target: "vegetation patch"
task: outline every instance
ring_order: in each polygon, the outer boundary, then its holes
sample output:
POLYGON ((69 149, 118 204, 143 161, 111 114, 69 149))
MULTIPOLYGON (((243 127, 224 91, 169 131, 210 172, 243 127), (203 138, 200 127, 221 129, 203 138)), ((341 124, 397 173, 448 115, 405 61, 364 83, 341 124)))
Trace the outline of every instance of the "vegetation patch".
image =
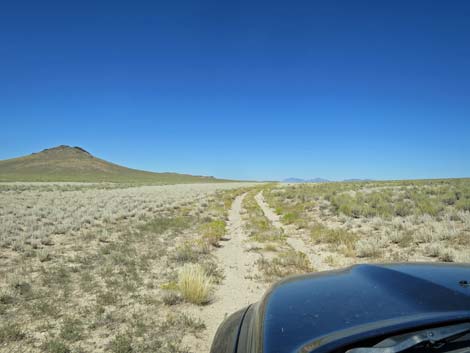
POLYGON ((343 246, 348 250, 354 250, 358 237, 357 235, 346 230, 339 228, 335 229, 329 228, 319 223, 315 223, 310 229, 310 236, 312 240, 316 243, 320 243, 329 244, 331 249, 338 249, 339 246, 343 246))
MULTIPOLYGON (((226 212, 225 205, 239 191, 223 191, 246 184, 155 186, 118 185, 108 186, 69 184, 0 185, 0 246, 2 250, 0 273, 0 314, 5 320, 0 325, 0 343, 2 349, 15 350, 19 344, 27 352, 131 351, 136 352, 190 352, 181 342, 185 336, 199 334, 205 324, 180 311, 182 302, 187 300, 180 292, 177 269, 187 264, 201 266, 206 277, 211 279, 211 287, 222 280, 224 275, 211 254, 213 246, 203 239, 204 232, 220 239, 225 226, 226 212), (164 282, 173 284, 165 290, 164 282)), ((196 302, 208 302, 203 291, 194 296, 194 288, 188 280, 187 297, 196 302)))
POLYGON ((291 275, 308 273, 315 271, 305 253, 293 250, 287 250, 279 254, 271 260, 264 258, 259 259, 257 262, 258 269, 263 275, 265 280, 269 282, 275 280, 291 275))
POLYGON ((258 242, 268 242, 272 245, 276 243, 285 243, 285 237, 282 230, 275 228, 266 217, 255 199, 255 196, 261 189, 255 189, 248 193, 244 200, 244 207, 246 211, 246 220, 245 225, 251 240, 258 242))
POLYGON ((219 243, 225 234, 226 230, 226 222, 223 220, 216 220, 202 225, 201 227, 202 239, 212 246, 219 246, 219 243))
POLYGON ((178 289, 184 299, 188 302, 199 305, 203 305, 208 303, 213 289, 213 283, 212 278, 207 275, 203 267, 198 264, 186 264, 179 270, 178 277, 178 289))
POLYGON ((24 332, 23 332, 18 324, 12 323, 5 323, 0 325, 0 344, 2 344, 10 342, 23 340, 26 336, 24 332))
POLYGON ((142 226, 141 225, 141 230, 151 232, 157 234, 161 234, 168 231, 176 232, 180 232, 190 227, 193 221, 190 217, 183 217, 161 217, 153 219, 149 222, 142 226))

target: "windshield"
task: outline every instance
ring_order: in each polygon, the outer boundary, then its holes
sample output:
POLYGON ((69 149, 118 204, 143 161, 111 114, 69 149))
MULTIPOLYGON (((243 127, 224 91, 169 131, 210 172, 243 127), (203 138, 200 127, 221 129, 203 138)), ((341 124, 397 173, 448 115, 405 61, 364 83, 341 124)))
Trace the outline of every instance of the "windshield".
POLYGON ((358 347, 347 350, 346 353, 387 353, 410 352, 465 352, 470 351, 470 323, 460 324, 440 327, 436 327, 395 336, 389 337, 370 347, 358 347))

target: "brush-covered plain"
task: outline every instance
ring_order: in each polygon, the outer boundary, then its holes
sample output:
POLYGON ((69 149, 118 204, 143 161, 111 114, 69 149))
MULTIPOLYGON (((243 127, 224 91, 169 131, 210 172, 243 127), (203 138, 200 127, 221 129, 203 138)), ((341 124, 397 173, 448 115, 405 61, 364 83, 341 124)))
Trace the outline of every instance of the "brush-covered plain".
POLYGON ((234 300, 221 297, 221 293, 232 293, 227 278, 236 278, 241 292, 246 294, 251 287, 252 300, 257 300, 269 285, 286 276, 337 268, 360 263, 420 261, 470 262, 470 179, 300 184, 269 184, 223 183, 152 186, 104 183, 0 183, 0 352, 22 351, 56 353, 79 352, 206 352, 216 328, 227 314, 224 304, 234 300), (223 248, 231 242, 236 245, 237 259, 224 259, 223 248), (235 267, 233 261, 250 265, 246 267, 235 267))

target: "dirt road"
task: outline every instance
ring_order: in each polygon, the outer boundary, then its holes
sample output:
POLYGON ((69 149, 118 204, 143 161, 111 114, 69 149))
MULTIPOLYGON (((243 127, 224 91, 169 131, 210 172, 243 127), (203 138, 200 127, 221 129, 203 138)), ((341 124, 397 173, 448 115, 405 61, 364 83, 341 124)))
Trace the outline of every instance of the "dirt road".
POLYGON ((224 269, 225 278, 222 284, 217 286, 212 303, 202 308, 198 316, 205 322, 207 329, 202 340, 198 343, 197 352, 208 352, 215 333, 220 324, 226 316, 246 306, 259 300, 266 289, 267 285, 255 281, 250 279, 254 274, 256 268, 255 263, 259 256, 255 253, 246 251, 246 244, 245 242, 248 238, 244 231, 241 214, 243 198, 247 194, 243 194, 235 199, 229 212, 226 238, 221 243, 221 247, 214 252, 218 259, 219 266, 224 269))
POLYGON ((294 250, 299 251, 305 253, 308 257, 314 268, 319 269, 327 269, 330 267, 325 264, 321 258, 318 253, 318 249, 316 249, 305 241, 304 242, 303 236, 300 232, 296 231, 295 227, 283 225, 280 219, 279 215, 277 215, 273 209, 269 206, 265 200, 262 192, 259 192, 255 197, 255 199, 262 210, 265 216, 272 224, 275 228, 280 229, 287 235, 287 242, 294 250))
MULTIPOLYGON (((193 313, 205 322, 207 328, 202 336, 196 342, 190 342, 192 349, 197 352, 208 352, 217 328, 226 316, 250 304, 260 300, 269 285, 252 279, 256 274, 256 260, 260 257, 259 253, 247 251, 249 238, 245 231, 242 215, 242 204, 246 194, 236 197, 229 212, 226 237, 221 243, 221 247, 214 251, 220 268, 224 269, 225 277, 221 285, 217 285, 212 302, 206 306, 193 309, 193 313)), ((279 217, 264 199, 262 191, 255 196, 256 201, 266 217, 271 222, 275 228, 283 230, 288 235, 287 242, 293 249, 306 253, 314 266, 318 265, 319 259, 309 248, 300 235, 296 233, 293 227, 283 225, 279 217)))

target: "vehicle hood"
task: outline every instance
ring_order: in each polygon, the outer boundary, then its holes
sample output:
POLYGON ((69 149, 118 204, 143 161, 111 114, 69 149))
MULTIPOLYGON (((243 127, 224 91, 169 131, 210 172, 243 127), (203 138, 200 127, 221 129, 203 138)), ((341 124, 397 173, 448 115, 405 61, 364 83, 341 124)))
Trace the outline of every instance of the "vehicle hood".
POLYGON ((470 319, 470 289, 463 281, 470 281, 470 265, 422 264, 385 264, 383 265, 358 265, 339 271, 331 271, 289 278, 280 282, 271 288, 257 305, 258 337, 262 345, 259 350, 265 353, 327 351, 363 339, 422 325, 451 321, 466 320, 470 319))

